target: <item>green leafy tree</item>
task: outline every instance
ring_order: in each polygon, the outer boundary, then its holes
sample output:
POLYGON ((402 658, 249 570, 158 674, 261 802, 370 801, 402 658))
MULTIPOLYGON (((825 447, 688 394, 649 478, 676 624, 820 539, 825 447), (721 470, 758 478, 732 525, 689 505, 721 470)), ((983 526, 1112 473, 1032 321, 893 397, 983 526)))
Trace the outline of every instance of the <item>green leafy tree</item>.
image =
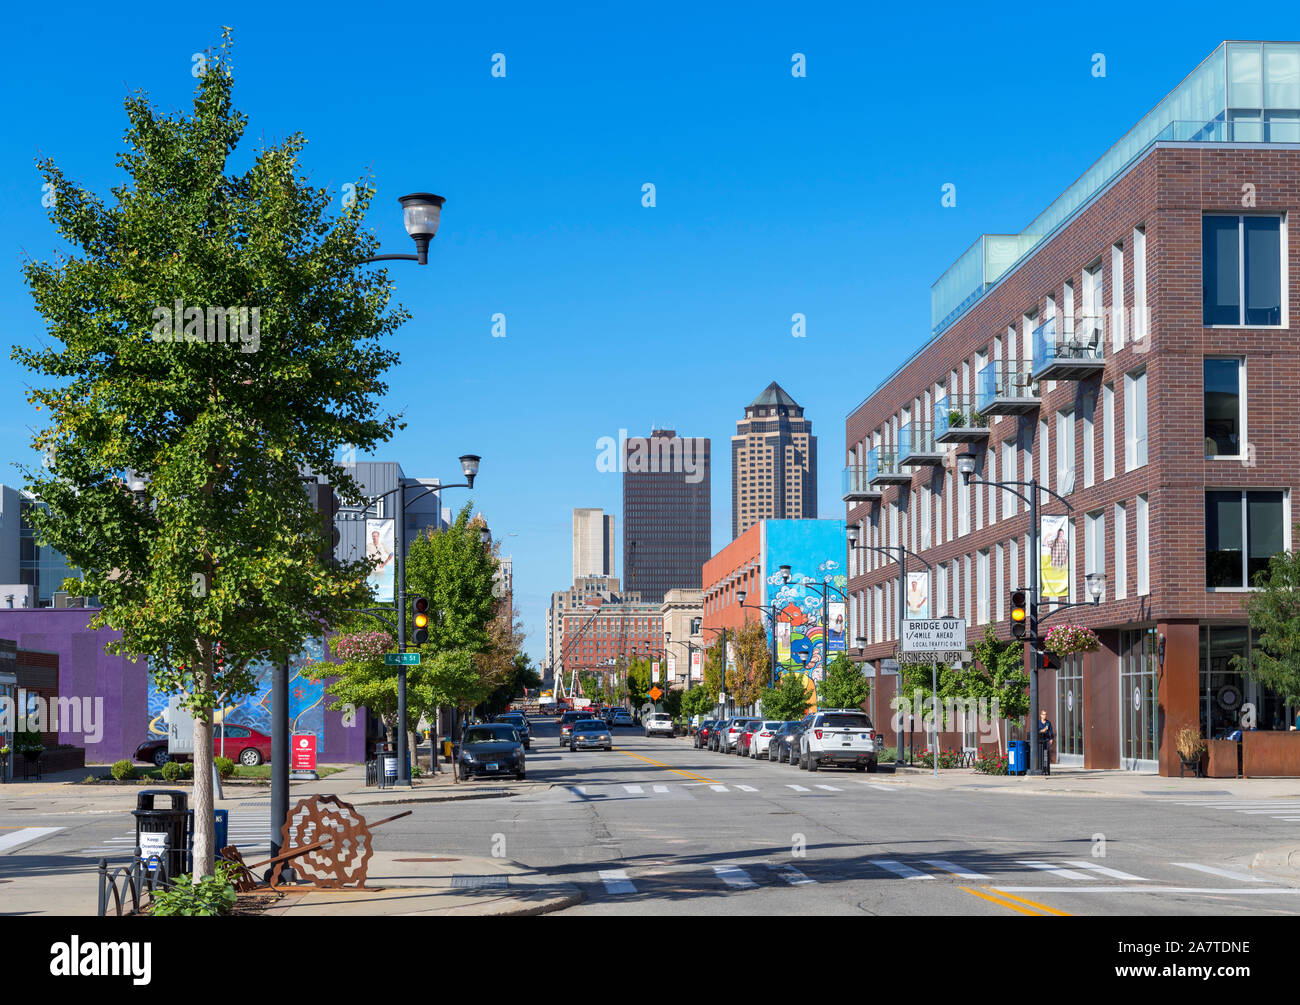
MULTIPOLYGON (((1279 552, 1271 557, 1267 568, 1257 573, 1254 582, 1256 588, 1242 599, 1251 628, 1259 633, 1258 642, 1253 645, 1248 659, 1239 655, 1232 658, 1233 667, 1248 673, 1252 679, 1275 692, 1291 704, 1300 704, 1300 550, 1279 552)), ((1294 529, 1300 534, 1300 523, 1294 529)))
POLYGON ((212 710, 218 697, 250 694, 257 661, 283 661, 363 598, 367 563, 321 564, 322 523, 301 483, 305 469, 326 477, 346 503, 359 501, 357 485, 334 460, 345 443, 366 451, 390 437, 396 419, 376 411, 384 374, 397 357, 380 345, 408 316, 388 309, 390 285, 386 272, 356 264, 376 251, 377 240, 364 220, 373 190, 362 180, 355 203, 331 215, 332 192, 309 185, 298 158, 307 141, 296 133, 230 163, 248 122, 233 106, 228 36, 195 85, 192 113, 161 114, 139 93, 127 98, 122 177, 107 201, 67 177, 50 159, 37 166, 56 194, 49 218, 71 251, 24 264, 25 277, 51 342, 13 347, 12 358, 46 381, 27 396, 49 420, 31 443, 49 459, 49 468, 26 474, 27 488, 49 506, 31 511, 39 537, 83 573, 64 587, 101 600, 89 624, 121 632, 109 651, 148 660, 161 691, 180 694, 194 717, 194 873, 209 876, 213 869, 212 710), (141 484, 129 489, 126 471, 134 471, 141 484))
POLYGON ((711 711, 716 702, 716 691, 710 693, 706 684, 698 684, 685 692, 681 700, 681 710, 684 715, 706 717, 711 711))
POLYGON ((747 707, 755 705, 763 692, 771 683, 773 658, 768 643, 767 632, 760 621, 750 619, 735 634, 736 664, 733 682, 737 703, 747 707))
POLYGON ((819 688, 821 703, 832 708, 860 708, 870 694, 870 684, 859 665, 855 664, 843 653, 837 653, 831 661, 824 679, 819 688))
POLYGON ((807 712, 809 697, 804 675, 797 672, 787 672, 781 676, 776 687, 765 689, 761 694, 763 711, 766 717, 788 721, 795 721, 803 718, 807 712))

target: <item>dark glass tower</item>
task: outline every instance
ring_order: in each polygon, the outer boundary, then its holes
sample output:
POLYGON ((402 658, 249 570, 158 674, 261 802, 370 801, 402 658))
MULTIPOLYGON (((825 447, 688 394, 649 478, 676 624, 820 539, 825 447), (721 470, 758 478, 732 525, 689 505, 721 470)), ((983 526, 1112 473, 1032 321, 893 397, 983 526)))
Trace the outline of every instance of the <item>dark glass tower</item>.
POLYGON ((710 476, 710 440, 703 437, 678 437, 675 430, 653 430, 649 437, 630 437, 622 445, 624 586, 629 591, 638 591, 646 603, 661 603, 667 591, 674 588, 700 588, 703 563, 711 556, 710 476))

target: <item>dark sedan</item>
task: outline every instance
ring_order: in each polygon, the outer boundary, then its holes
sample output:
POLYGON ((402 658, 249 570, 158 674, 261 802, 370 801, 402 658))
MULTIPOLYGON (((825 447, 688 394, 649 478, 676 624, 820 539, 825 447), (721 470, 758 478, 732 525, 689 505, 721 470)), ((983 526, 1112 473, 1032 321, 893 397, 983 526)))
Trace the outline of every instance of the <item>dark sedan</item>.
POLYGON ((707 746, 709 738, 715 724, 715 720, 707 719, 701 722, 694 735, 693 744, 696 749, 707 746))
POLYGON ((525 715, 521 712, 508 712, 495 716, 493 722, 504 723, 515 727, 526 750, 531 750, 531 742, 530 725, 525 715))
POLYGON ((511 725, 504 723, 471 725, 466 731, 462 740, 458 756, 458 769, 461 780, 466 780, 475 775, 504 775, 513 773, 517 780, 524 780, 526 775, 525 752, 518 731, 511 725))
POLYGON ((780 730, 772 737, 769 747, 769 761, 792 763, 797 759, 797 752, 792 759, 791 749, 798 750, 798 738, 801 722, 786 722, 780 730))

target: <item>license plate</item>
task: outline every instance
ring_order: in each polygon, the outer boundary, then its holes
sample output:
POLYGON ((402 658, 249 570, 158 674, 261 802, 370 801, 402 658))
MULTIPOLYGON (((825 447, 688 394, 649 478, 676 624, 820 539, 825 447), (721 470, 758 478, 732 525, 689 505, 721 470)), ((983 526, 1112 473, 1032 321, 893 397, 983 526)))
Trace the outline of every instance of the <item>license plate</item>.
POLYGON ((490 771, 494 771, 498 769, 498 763, 488 763, 485 768, 490 771))

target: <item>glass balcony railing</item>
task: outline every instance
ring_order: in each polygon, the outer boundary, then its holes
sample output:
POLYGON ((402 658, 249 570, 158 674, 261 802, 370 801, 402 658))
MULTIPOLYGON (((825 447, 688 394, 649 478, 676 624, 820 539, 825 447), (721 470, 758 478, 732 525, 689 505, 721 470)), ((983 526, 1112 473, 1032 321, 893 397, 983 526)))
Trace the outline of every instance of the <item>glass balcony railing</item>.
POLYGON ((955 443, 976 441, 988 436, 988 418, 979 408, 975 397, 949 395, 938 400, 934 406, 934 435, 937 443, 955 443))
POLYGON ((891 483, 910 480, 910 473, 903 470, 896 450, 891 447, 874 447, 867 453, 868 484, 891 483))
POLYGON ((1060 323, 1054 315, 1033 331, 1033 376, 1038 379, 1067 380, 1085 379, 1103 368, 1106 324, 1104 316, 1080 316, 1060 323))
POLYGON ((942 448, 936 443, 933 425, 926 423, 911 422, 901 427, 899 437, 899 463, 908 464, 929 463, 933 464, 942 462, 943 456, 942 448))
POLYGON ((1038 383, 1032 376, 1032 364, 1028 361, 1006 359, 992 361, 977 373, 976 380, 977 392, 975 402, 977 410, 984 415, 1023 414, 1038 408, 1040 402, 1038 383))
POLYGON ((868 475, 868 465, 849 465, 844 468, 842 478, 843 500, 847 502, 878 499, 881 493, 878 489, 871 486, 868 475))

